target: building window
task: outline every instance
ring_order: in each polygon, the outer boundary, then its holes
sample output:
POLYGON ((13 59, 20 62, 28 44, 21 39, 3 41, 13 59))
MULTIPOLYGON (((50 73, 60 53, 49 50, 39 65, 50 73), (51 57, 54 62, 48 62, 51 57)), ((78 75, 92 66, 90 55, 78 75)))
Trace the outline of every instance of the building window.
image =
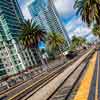
POLYGON ((19 59, 18 62, 19 63, 21 63, 19 59))
POLYGON ((17 61, 14 61, 15 64, 17 64, 17 61))
POLYGON ((1 56, 3 56, 3 53, 1 53, 1 56))
POLYGON ((29 65, 31 65, 31 62, 29 60, 29 65))

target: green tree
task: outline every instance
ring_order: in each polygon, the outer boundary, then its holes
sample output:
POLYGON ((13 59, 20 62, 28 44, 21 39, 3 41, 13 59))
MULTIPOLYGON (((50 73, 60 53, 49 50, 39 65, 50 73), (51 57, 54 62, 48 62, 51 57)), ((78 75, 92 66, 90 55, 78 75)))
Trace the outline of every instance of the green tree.
POLYGON ((45 41, 45 38, 46 34, 45 30, 44 30, 39 27, 39 25, 35 24, 37 23, 32 21, 32 20, 25 20, 23 24, 22 22, 21 32, 23 33, 19 36, 19 39, 22 45, 26 48, 31 48, 35 50, 38 54, 43 65, 43 61, 39 50, 38 44, 39 46, 39 42, 44 41, 45 41))
POLYGON ((100 25, 100 0, 76 0, 75 3, 74 8, 78 10, 77 11, 76 13, 81 15, 83 21, 87 23, 89 25, 91 25, 91 23, 95 22, 100 25))
POLYGON ((75 49, 79 46, 81 46, 86 43, 86 39, 82 38, 84 37, 79 37, 73 36, 72 39, 72 44, 70 48, 70 50, 74 50, 75 49))
POLYGON ((100 25, 96 25, 98 24, 94 25, 93 30, 92 28, 92 32, 96 37, 97 35, 100 39, 100 25))
POLYGON ((58 33, 54 32, 52 33, 48 33, 47 40, 47 47, 50 51, 54 50, 59 49, 59 50, 61 54, 61 46, 64 44, 65 40, 63 36, 64 35, 62 35, 58 33))

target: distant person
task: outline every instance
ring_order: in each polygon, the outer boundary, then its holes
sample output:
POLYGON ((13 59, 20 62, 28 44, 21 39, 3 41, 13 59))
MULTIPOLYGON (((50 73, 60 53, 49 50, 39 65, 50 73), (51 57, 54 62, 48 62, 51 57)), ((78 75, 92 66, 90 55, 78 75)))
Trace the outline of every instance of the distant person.
POLYGON ((48 66, 48 55, 45 51, 45 53, 43 53, 42 57, 46 66, 48 66))

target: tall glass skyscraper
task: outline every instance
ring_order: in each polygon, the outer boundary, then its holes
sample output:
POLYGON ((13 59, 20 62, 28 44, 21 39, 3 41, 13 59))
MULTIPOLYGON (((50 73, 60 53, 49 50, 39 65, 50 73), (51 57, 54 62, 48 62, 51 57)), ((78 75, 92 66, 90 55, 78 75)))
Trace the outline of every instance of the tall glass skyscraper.
POLYGON ((41 2, 40 0, 36 0, 34 1, 29 4, 28 5, 29 10, 32 17, 34 21, 36 21, 41 27, 42 28, 49 32, 51 31, 51 30, 46 19, 45 12, 47 12, 47 8, 46 10, 47 6, 47 5, 45 1, 46 0, 44 0, 41 2))
POLYGON ((54 0, 48 0, 48 12, 50 12, 46 15, 50 15, 47 17, 50 17, 48 22, 50 22, 52 26, 51 26, 51 30, 53 27, 55 31, 56 30, 58 32, 63 34, 68 44, 68 46, 70 46, 70 42, 71 42, 67 32, 63 24, 62 23, 62 22, 58 13, 56 9, 54 4, 54 0), (52 24, 53 24, 54 25, 52 25, 52 24))
POLYGON ((36 61, 34 57, 34 52, 31 51, 33 50, 29 50, 27 49, 23 50, 21 45, 17 40, 17 35, 21 33, 20 29, 21 23, 22 23, 24 19, 22 13, 18 4, 17 0, 0 0, 0 73, 2 73, 2 75, 8 74, 9 75, 18 73, 19 71, 26 70, 24 69, 28 66, 32 66, 35 62, 36 64, 36 61))
POLYGON ((42 27, 48 31, 49 32, 55 32, 62 33, 64 36, 69 46, 70 46, 70 40, 68 35, 65 29, 65 28, 62 23, 59 16, 58 12, 57 12, 55 7, 54 4, 53 0, 48 0, 48 3, 45 2, 45 0, 41 1, 40 0, 36 0, 34 1, 30 4, 28 6, 30 12, 32 17, 34 18, 32 19, 35 19, 41 26, 42 27))

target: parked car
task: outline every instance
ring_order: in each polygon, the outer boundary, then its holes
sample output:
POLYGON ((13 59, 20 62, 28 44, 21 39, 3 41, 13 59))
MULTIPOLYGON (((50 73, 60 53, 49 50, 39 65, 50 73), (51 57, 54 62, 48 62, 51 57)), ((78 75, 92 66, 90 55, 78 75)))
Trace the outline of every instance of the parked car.
POLYGON ((85 46, 83 46, 83 49, 86 50, 88 48, 85 46))
POLYGON ((77 52, 73 51, 69 51, 67 55, 66 56, 67 59, 72 59, 77 56, 77 52))

